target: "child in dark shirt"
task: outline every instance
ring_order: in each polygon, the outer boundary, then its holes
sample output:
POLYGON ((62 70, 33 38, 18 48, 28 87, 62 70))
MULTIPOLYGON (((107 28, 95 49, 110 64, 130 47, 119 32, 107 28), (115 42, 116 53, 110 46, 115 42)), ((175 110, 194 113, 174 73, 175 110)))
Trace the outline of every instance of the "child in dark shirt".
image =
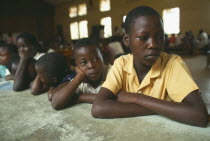
POLYGON ((31 84, 31 92, 34 96, 35 95, 41 94, 47 92, 50 88, 51 87, 56 87, 61 83, 65 83, 63 82, 67 80, 62 81, 66 76, 68 73, 68 69, 65 56, 55 52, 51 52, 53 53, 48 53, 44 55, 37 60, 35 64, 35 67, 37 75, 35 79, 31 84))
POLYGON ((35 66, 35 61, 37 60, 36 56, 40 57, 40 56, 44 54, 39 53, 42 50, 40 45, 33 34, 29 33, 21 33, 21 34, 17 36, 17 42, 18 50, 20 58, 19 64, 16 72, 15 75, 14 83, 13 88, 14 91, 21 91, 29 88, 31 82, 35 79, 36 75, 35 66), (38 52, 39 54, 37 55, 38 52))

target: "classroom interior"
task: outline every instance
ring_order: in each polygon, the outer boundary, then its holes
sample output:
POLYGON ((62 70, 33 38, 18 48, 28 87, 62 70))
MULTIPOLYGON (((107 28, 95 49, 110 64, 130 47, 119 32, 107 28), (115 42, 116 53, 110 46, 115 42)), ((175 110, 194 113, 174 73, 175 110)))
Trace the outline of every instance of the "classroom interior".
MULTIPOLYGON (((82 38, 90 37, 96 39, 101 45, 102 51, 104 56, 105 64, 113 64, 113 59, 116 54, 115 49, 107 49, 107 45, 113 42, 119 42, 125 54, 129 53, 129 49, 122 43, 123 25, 127 12, 136 7, 143 5, 150 6, 157 10, 163 18, 166 35, 167 39, 165 45, 164 51, 170 54, 176 54, 181 56, 189 68, 195 81, 199 87, 204 101, 210 115, 210 37, 207 45, 200 47, 199 34, 201 29, 210 36, 210 0, 175 0, 171 1, 167 0, 102 0, 2 0, 0 6, 0 31, 3 39, 8 40, 15 44, 17 36, 23 32, 29 32, 36 36, 38 40, 47 50, 51 48, 57 52, 61 53, 65 56, 68 63, 71 64, 73 60, 73 47, 76 41, 82 38), (176 39, 181 36, 181 43, 176 39)), ((187 141, 210 140, 210 125, 205 128, 194 127, 175 122, 159 115, 140 117, 116 119, 107 120, 103 119, 94 119, 91 115, 91 104, 84 104, 60 111, 53 110, 47 99, 46 94, 35 96, 31 95, 29 89, 22 92, 14 92, 3 84, 11 84, 12 80, 5 83, 1 78, 0 85, 2 85, 0 88, 0 140, 8 141, 12 140, 23 141, 36 141, 40 140, 47 141, 53 140, 58 141, 74 140, 79 141, 88 141, 149 140, 155 140, 166 141, 170 140, 174 141, 179 140, 187 141)), ((68 68, 74 69, 72 65, 68 68)))

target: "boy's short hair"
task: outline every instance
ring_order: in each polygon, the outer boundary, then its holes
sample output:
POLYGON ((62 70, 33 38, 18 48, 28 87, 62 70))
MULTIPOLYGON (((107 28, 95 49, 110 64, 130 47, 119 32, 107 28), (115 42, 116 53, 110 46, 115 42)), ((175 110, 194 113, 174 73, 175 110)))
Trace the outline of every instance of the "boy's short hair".
POLYGON ((10 54, 18 54, 18 50, 17 46, 13 45, 14 44, 9 44, 1 42, 0 43, 0 47, 3 48, 7 49, 8 50, 10 54))
POLYGON ((52 52, 50 53, 48 53, 39 58, 36 62, 36 66, 41 67, 41 68, 46 75, 49 76, 55 77, 62 78, 67 74, 68 70, 67 64, 65 56, 61 55, 60 53, 52 52))
POLYGON ((147 6, 140 6, 138 7, 137 7, 130 11, 127 16, 125 22, 125 32, 128 33, 129 33, 132 26, 133 26, 133 22, 137 17, 141 16, 154 15, 159 16, 162 21, 163 21, 162 18, 158 12, 152 8, 147 6))
POLYGON ((25 32, 20 34, 19 34, 16 39, 17 40, 20 38, 22 38, 27 40, 31 42, 32 44, 32 46, 33 44, 37 52, 42 52, 42 48, 40 44, 38 42, 36 38, 33 34, 25 32))
POLYGON ((90 38, 84 38, 79 40, 75 43, 74 48, 73 50, 75 55, 75 51, 78 49, 82 48, 83 47, 87 47, 94 46, 99 49, 100 52, 100 47, 98 42, 90 38))

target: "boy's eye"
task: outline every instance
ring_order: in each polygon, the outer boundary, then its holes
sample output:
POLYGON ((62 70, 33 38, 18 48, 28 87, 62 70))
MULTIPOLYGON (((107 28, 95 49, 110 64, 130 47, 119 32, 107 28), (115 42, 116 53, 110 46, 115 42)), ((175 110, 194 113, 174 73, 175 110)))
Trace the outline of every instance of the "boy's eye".
POLYGON ((147 36, 139 36, 138 39, 140 39, 142 41, 146 41, 147 40, 147 36))
POLYGON ((85 66, 87 62, 86 61, 82 61, 79 63, 83 66, 85 66))

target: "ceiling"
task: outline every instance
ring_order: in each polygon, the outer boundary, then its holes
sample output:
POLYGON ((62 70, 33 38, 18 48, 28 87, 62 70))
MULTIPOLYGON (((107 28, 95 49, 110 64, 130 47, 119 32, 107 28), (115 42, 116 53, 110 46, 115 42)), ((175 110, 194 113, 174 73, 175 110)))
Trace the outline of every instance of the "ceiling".
POLYGON ((74 1, 75 0, 44 0, 44 1, 53 5, 57 5, 62 3, 74 1))

